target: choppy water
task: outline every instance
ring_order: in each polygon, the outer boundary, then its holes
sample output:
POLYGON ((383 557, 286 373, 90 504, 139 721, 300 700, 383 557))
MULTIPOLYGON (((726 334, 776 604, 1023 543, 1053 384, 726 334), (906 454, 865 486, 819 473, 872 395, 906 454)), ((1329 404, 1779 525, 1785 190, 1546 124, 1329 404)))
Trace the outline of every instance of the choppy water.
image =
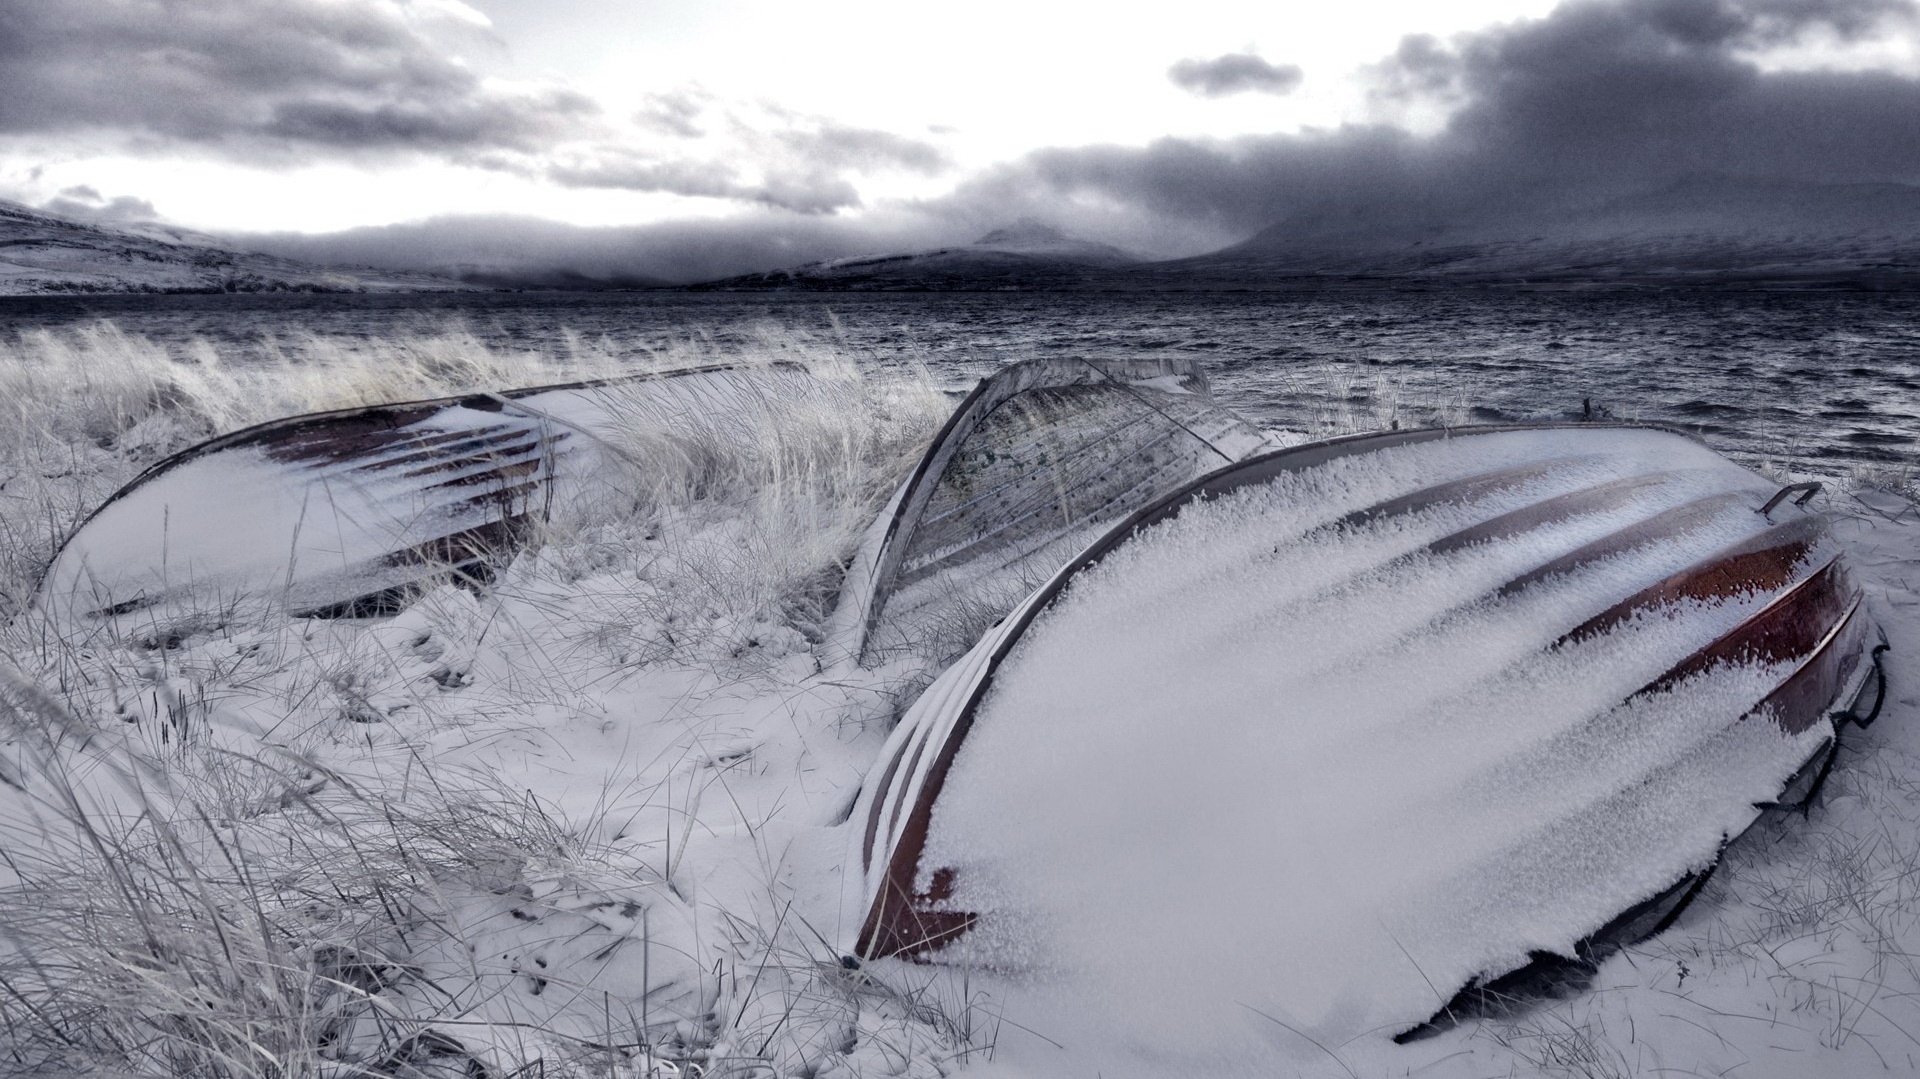
POLYGON ((1000 363, 1032 355, 1185 355, 1202 360, 1220 398, 1259 422, 1311 431, 1442 422, 1489 422, 1578 416, 1588 400, 1600 414, 1685 427, 1739 457, 1837 474, 1859 466, 1920 471, 1920 295, 1455 291, 1451 292, 1118 294, 964 293, 908 294, 480 294, 445 296, 223 296, 0 299, 0 334, 113 319, 125 329, 169 341, 199 336, 239 353, 258 348, 264 334, 296 346, 299 333, 383 336, 444 330, 452 322, 502 345, 551 348, 568 329, 637 349, 708 336, 723 344, 747 339, 757 324, 835 335, 874 359, 917 357, 957 385, 1000 363))

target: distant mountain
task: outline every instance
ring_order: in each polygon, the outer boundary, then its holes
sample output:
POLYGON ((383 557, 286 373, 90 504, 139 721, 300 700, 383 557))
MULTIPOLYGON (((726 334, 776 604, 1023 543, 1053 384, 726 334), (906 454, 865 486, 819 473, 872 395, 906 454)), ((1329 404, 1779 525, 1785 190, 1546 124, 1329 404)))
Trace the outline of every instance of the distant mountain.
POLYGON ((214 238, 158 224, 100 226, 0 200, 0 295, 52 295, 78 293, 185 293, 285 291, 342 292, 437 291, 469 287, 450 280, 429 275, 358 268, 324 268, 279 257, 230 249, 214 238))
POLYGON ((1222 252, 1135 268, 1139 288, 1246 287, 1324 287, 1342 284, 1493 284, 1754 287, 1920 288, 1920 187, 1897 184, 1824 184, 1703 176, 1658 189, 1575 204, 1556 204, 1541 195, 1516 197, 1504 213, 1459 214, 1408 208, 1393 214, 1301 212, 1222 252))
POLYGON ((1142 262, 1111 246, 1072 238, 1031 220, 990 233, 971 244, 918 253, 858 256, 690 286, 699 289, 925 290, 1012 289, 1079 291, 1278 290, 1476 285, 1757 288, 1920 289, 1920 187, 1900 184, 1828 184, 1706 175, 1649 190, 1578 199, 1550 190, 1515 190, 1510 197, 1463 205, 1436 191, 1433 203, 1374 208, 1335 204, 1305 208, 1237 245, 1209 254, 1167 261, 1142 262))
POLYGON ((913 291, 921 290, 1070 289, 1092 286, 1115 270, 1135 264, 1139 259, 1114 246, 1074 238, 1038 222, 1023 220, 1010 227, 994 230, 972 243, 916 253, 868 255, 812 263, 792 268, 729 278, 689 287, 715 290, 754 289, 913 291))

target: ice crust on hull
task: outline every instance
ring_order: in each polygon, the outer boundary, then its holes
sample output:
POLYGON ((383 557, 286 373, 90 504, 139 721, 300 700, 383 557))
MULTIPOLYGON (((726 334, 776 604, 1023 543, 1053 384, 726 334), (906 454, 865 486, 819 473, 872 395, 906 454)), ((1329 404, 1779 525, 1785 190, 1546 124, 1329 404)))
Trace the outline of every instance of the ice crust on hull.
POLYGON ((295 416, 216 438, 160 462, 101 505, 63 545, 40 583, 36 605, 72 627, 161 630, 175 623, 223 618, 236 603, 266 604, 296 615, 360 615, 380 612, 413 589, 452 572, 482 579, 524 545, 536 527, 577 501, 610 494, 605 467, 636 431, 670 432, 689 415, 711 424, 759 395, 804 389, 813 377, 793 364, 760 368, 717 366, 295 416))
POLYGON ((1723 848, 1789 786, 1802 786, 1837 736, 1833 709, 1864 687, 1875 633, 1819 519, 1796 506, 1756 512, 1777 486, 1668 431, 1580 426, 1388 433, 1283 450, 1211 475, 1139 512, 1081 553, 929 687, 892 735, 849 818, 846 950, 1022 974, 1099 1000, 1116 1029, 1151 1029, 1169 1016, 1128 1013, 1181 992, 1248 1009, 1246 1036, 1257 1041, 1266 1016, 1328 1044, 1409 1030, 1444 1008, 1462 987, 1484 985, 1533 961, 1652 931, 1723 848))
POLYGON ((958 407, 869 537, 847 577, 837 631, 848 651, 865 661, 908 650, 941 661, 955 656, 1106 526, 1194 478, 1269 446, 1265 437, 1211 400, 1204 375, 1191 361, 1046 359, 1014 363, 981 382, 958 407))

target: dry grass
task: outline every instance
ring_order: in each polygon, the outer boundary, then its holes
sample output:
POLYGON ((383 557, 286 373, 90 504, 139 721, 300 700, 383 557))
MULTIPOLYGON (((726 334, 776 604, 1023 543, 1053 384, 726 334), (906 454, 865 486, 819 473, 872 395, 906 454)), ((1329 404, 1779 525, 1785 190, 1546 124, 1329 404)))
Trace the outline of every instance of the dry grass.
POLYGON ((445 917, 443 897, 452 881, 493 884, 539 859, 584 857, 563 829, 528 806, 469 785, 410 805, 376 798, 308 760, 192 748, 162 756, 74 716, 50 697, 11 674, 0 710, 18 772, 7 786, 8 846, 0 942, 8 970, 0 979, 0 1059, 10 1073, 276 1077, 324 1075, 354 1057, 376 1069, 410 1058, 434 1029, 433 1015, 392 1015, 363 1031, 379 990, 407 977, 408 940, 445 917))
MULTIPOLYGON (((608 477, 623 494, 561 521, 499 582, 510 604, 449 589, 401 618, 376 626, 230 625, 206 640, 69 644, 40 619, 15 616, 0 637, 12 660, 0 709, 0 803, 8 839, 0 887, 0 1073, 259 1077, 438 1074, 655 1075, 805 1073, 839 1057, 945 1060, 964 1024, 929 1027, 926 1008, 873 983, 850 984, 815 934, 743 911, 723 940, 700 937, 678 871, 694 824, 733 797, 697 754, 657 761, 593 813, 566 813, 464 768, 439 766, 405 731, 474 730, 510 738, 536 714, 582 700, 582 680, 653 667, 746 665, 701 683, 720 696, 750 689, 755 655, 806 651, 857 534, 948 406, 917 368, 871 378, 834 342, 765 332, 741 354, 713 355, 699 342, 639 359, 649 368, 729 361, 802 363, 819 376, 808 393, 762 400, 739 417, 631 439, 617 449, 650 465, 608 477), (475 652, 504 636, 536 658, 463 695, 475 652), (658 846, 604 843, 620 827, 597 817, 625 797, 625 813, 672 822, 658 846), (593 973, 604 954, 636 966, 642 989, 603 992, 593 973), (386 764, 350 772, 336 766, 356 753, 386 764), (579 625, 578 614, 597 606, 605 625, 579 625), (261 733, 236 737, 236 716, 261 733)), ((636 363, 578 339, 551 353, 501 353, 458 331, 402 341, 303 340, 279 362, 234 369, 204 344, 169 349, 107 326, 0 343, 8 429, 0 461, 0 615, 19 611, 51 549, 88 508, 155 459, 210 435, 290 412, 608 375, 636 363)), ((781 860, 765 850, 762 870, 774 894, 781 860)))
POLYGON ((736 651, 740 626, 792 627, 812 643, 838 594, 840 578, 861 535, 910 468, 952 406, 920 369, 878 378, 839 355, 814 353, 801 358, 814 378, 790 392, 750 396, 739 409, 677 416, 665 423, 639 398, 614 404, 632 414, 613 449, 622 504, 596 506, 588 520, 557 523, 563 540, 609 525, 630 535, 633 522, 644 522, 645 584, 672 587, 645 597, 648 620, 703 623, 721 629, 723 652, 736 651))

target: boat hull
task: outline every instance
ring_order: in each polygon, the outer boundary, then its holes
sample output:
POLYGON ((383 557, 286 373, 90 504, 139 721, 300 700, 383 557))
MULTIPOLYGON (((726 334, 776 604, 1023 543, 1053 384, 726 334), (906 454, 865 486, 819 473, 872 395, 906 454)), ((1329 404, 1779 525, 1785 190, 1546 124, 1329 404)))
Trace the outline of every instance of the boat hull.
POLYGON ((848 953, 1003 967, 1071 965, 1035 939, 1086 940, 1109 913, 1085 896, 1105 872, 1110 896, 1127 893, 1126 867, 1215 849, 1200 871, 1270 894, 1284 951, 1301 965, 1326 952, 1330 996, 1380 1001, 1378 1021, 1414 1029, 1433 1012, 1432 989, 1483 990, 1549 954, 1577 960, 1655 930, 1685 903, 1726 844, 1770 806, 1802 795, 1877 682, 1878 629, 1817 511, 1788 504, 1765 510, 1777 486, 1676 433, 1648 428, 1571 425, 1381 433, 1286 449, 1225 467, 1139 510, 1070 560, 928 689, 896 728, 849 819, 848 953), (1157 788, 1194 745, 1218 741, 1231 755, 1174 799, 1116 793, 1157 788), (1303 911, 1318 903, 1297 877, 1350 880, 1352 901, 1320 928, 1286 922, 1289 894, 1303 911), (1421 957, 1419 981, 1393 969, 1401 948, 1421 957))

